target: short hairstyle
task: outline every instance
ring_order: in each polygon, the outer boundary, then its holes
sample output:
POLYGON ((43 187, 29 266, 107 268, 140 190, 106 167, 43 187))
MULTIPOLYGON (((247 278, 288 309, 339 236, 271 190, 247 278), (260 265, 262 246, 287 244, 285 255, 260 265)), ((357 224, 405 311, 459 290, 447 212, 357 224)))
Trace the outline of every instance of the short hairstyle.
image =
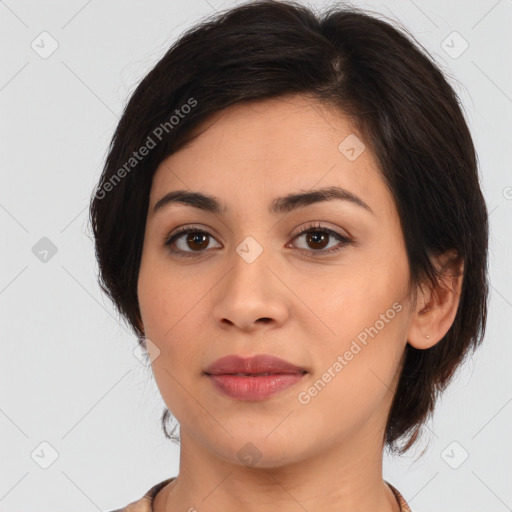
POLYGON ((403 453, 413 445, 433 410, 438 394, 446 387, 458 366, 483 341, 487 310, 488 280, 487 272, 488 212, 480 187, 474 145, 457 96, 430 55, 407 32, 359 9, 331 6, 321 14, 295 2, 262 0, 245 3, 197 23, 177 40, 138 85, 127 104, 113 136, 101 177, 91 199, 90 214, 99 269, 98 282, 140 339, 144 336, 137 295, 137 285, 152 178, 159 163, 191 140, 193 128, 214 113, 235 104, 299 94, 306 95, 352 118, 363 140, 372 150, 399 214, 413 285, 430 285, 434 293, 442 280, 430 257, 452 250, 464 264, 461 296, 454 322, 441 341, 422 351, 407 344, 397 388, 389 414, 383 442, 395 453, 403 453))

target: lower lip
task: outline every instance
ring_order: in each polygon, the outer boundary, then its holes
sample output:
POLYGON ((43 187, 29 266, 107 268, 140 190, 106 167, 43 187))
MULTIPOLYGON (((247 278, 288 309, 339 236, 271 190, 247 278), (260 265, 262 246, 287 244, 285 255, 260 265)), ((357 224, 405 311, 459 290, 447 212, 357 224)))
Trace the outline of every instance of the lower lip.
POLYGON ((224 394, 232 398, 239 400, 261 400, 271 396, 292 386, 299 382, 305 374, 301 373, 296 373, 292 374, 273 374, 266 376, 253 376, 219 375, 207 375, 216 388, 224 394))

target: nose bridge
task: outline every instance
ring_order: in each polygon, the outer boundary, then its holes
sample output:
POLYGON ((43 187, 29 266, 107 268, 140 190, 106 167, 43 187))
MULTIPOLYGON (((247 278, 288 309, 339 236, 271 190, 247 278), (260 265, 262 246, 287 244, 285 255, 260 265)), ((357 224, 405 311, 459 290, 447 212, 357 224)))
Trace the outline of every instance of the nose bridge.
POLYGON ((228 280, 233 292, 242 296, 246 296, 246 300, 254 295, 256 300, 257 296, 266 295, 272 285, 270 282, 272 274, 267 267, 271 264, 270 249, 264 246, 263 235, 258 237, 262 242, 258 242, 254 236, 247 236, 243 241, 236 246, 231 260, 232 268, 228 280))
POLYGON ((240 327, 247 328, 260 319, 272 319, 280 324, 284 319, 287 308, 283 294, 277 288, 279 284, 268 267, 272 267, 272 256, 270 250, 257 241, 255 237, 247 236, 242 242, 237 245, 230 259, 231 269, 222 281, 219 300, 216 302, 214 314, 216 320, 225 323, 236 324, 240 327))

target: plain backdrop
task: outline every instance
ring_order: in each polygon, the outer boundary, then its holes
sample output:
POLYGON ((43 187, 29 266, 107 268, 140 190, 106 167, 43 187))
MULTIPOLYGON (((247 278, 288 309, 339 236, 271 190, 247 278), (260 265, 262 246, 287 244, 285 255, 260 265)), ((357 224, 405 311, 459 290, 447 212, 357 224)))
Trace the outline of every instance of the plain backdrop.
MULTIPOLYGON (((88 201, 102 168, 109 142, 124 106, 134 88, 184 30, 207 15, 240 3, 230 0, 154 0, 146 2, 111 0, 34 1, 8 0, 0 3, 0 169, 0 227, 1 231, 0 300, 1 349, 0 366, 0 511, 50 512, 112 510, 141 497, 149 487, 178 473, 179 447, 163 437, 159 420, 164 405, 150 371, 133 353, 137 341, 96 283, 97 268, 88 221, 88 201)), ((352 2, 404 24, 434 56, 461 98, 478 151, 483 190, 490 214, 490 291, 488 328, 483 346, 462 369, 443 396, 421 444, 401 459, 385 456, 383 475, 403 493, 415 512, 500 512, 512 509, 512 378, 511 374, 512 276, 510 271, 512 203, 511 142, 512 87, 510 57, 512 50, 512 0, 481 0, 477 1, 407 0, 352 2)), ((322 6, 333 2, 313 1, 309 5, 322 6)))

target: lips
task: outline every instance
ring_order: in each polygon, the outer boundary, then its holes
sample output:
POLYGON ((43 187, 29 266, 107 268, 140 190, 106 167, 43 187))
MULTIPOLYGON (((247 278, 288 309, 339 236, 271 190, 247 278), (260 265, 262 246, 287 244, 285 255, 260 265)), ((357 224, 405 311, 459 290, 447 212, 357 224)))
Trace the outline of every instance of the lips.
POLYGON ((236 355, 231 355, 218 360, 206 368, 204 373, 208 379, 221 394, 235 400, 244 401, 256 401, 265 400, 299 383, 305 376, 306 370, 280 358, 268 355, 260 355, 248 358, 243 358, 236 355))
POLYGON ((231 355, 218 359, 204 370, 204 373, 208 375, 220 375, 257 376, 266 376, 274 374, 303 374, 308 372, 306 370, 280 358, 265 354, 246 358, 236 355, 231 355))

